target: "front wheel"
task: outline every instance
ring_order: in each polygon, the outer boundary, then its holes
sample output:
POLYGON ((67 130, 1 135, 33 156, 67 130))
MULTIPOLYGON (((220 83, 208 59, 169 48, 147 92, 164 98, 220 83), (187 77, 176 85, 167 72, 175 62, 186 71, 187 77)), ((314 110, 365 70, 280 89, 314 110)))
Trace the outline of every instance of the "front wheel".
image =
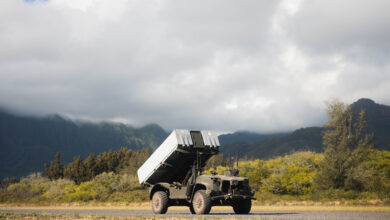
POLYGON ((154 213, 157 214, 164 214, 167 212, 168 206, 168 196, 166 192, 162 191, 158 191, 154 193, 152 199, 152 208, 154 213))
POLYGON ((242 199, 244 200, 239 200, 234 203, 233 208, 234 212, 237 214, 248 214, 250 212, 251 208, 251 200, 249 199, 242 199))
POLYGON ((210 196, 205 193, 205 190, 198 190, 195 194, 191 205, 193 209, 196 214, 207 214, 210 212, 211 208, 211 200, 210 196))

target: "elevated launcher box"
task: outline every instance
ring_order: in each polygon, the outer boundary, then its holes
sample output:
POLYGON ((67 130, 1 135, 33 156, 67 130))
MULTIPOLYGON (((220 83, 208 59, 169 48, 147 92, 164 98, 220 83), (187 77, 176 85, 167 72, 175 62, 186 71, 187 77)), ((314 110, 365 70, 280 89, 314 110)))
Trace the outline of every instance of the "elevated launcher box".
POLYGON ((139 182, 142 184, 153 185, 159 182, 165 182, 169 183, 178 182, 182 182, 189 170, 198 162, 200 167, 204 167, 208 159, 213 155, 218 154, 220 145, 217 133, 212 131, 204 131, 174 130, 158 148, 153 153, 137 171, 139 182))

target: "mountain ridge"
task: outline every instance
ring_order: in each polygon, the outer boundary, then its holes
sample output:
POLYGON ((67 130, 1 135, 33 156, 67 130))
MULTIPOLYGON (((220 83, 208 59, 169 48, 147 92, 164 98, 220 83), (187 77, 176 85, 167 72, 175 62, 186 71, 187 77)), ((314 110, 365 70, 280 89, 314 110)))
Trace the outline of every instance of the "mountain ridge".
POLYGON ((43 168, 43 164, 52 160, 56 152, 60 152, 62 159, 65 163, 71 161, 75 155, 85 157, 92 152, 96 154, 110 149, 117 150, 122 147, 127 147, 135 150, 147 147, 155 148, 166 138, 167 134, 161 127, 156 124, 152 124, 137 128, 119 123, 104 122, 98 123, 84 122, 67 120, 58 115, 53 115, 46 117, 15 116, 0 110, 0 178, 7 176, 18 176, 25 175, 31 172, 41 171, 43 168))
MULTIPOLYGON (((138 128, 120 123, 110 122, 102 122, 98 123, 69 120, 56 114, 45 117, 38 117, 15 115, 0 109, 0 178, 11 176, 20 176, 43 170, 43 164, 52 160, 56 152, 60 152, 64 163, 70 162, 74 157, 79 155, 85 158, 91 152, 97 154, 111 149, 116 150, 123 146, 135 150, 145 147, 156 148, 168 136, 167 132, 157 124, 149 124, 138 128)), ((298 151, 309 151, 323 152, 322 137, 323 127, 307 127, 298 129, 289 133, 282 133, 264 134, 247 131, 238 131, 231 134, 220 134, 221 152, 226 155, 236 155, 237 152, 240 157, 246 156, 265 159, 288 154, 298 151)), ((378 104, 371 100, 362 98, 352 104, 352 110, 357 113, 365 109, 369 132, 374 132, 374 144, 377 149, 390 150, 390 106, 378 104)))
MULTIPOLYGON (((221 151, 225 154, 230 155, 236 155, 237 152, 239 156, 249 156, 257 158, 267 159, 272 157, 281 156, 299 151, 304 151, 308 150, 316 152, 322 152, 324 148, 322 141, 322 133, 325 129, 322 127, 307 127, 305 128, 300 128, 289 134, 283 135, 276 135, 269 138, 261 139, 256 142, 244 141, 233 143, 228 143, 221 147, 221 151), (245 154, 243 154, 243 149, 245 149, 245 154)), ((367 123, 367 129, 368 133, 374 133, 374 148, 382 150, 390 150, 390 106, 375 103, 372 99, 362 98, 351 104, 353 113, 356 115, 362 110, 364 109, 367 123)))

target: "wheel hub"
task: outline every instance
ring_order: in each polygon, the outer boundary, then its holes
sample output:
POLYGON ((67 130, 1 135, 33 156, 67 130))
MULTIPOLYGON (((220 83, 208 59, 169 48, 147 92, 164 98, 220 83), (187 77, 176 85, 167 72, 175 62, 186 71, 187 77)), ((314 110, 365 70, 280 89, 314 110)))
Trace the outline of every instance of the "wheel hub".
POLYGON ((153 201, 154 208, 155 207, 158 209, 159 208, 161 203, 160 198, 156 197, 158 198, 154 198, 156 199, 153 201))
POLYGON ((198 197, 195 203, 195 207, 198 209, 200 209, 201 208, 203 204, 202 203, 202 199, 201 199, 198 197))

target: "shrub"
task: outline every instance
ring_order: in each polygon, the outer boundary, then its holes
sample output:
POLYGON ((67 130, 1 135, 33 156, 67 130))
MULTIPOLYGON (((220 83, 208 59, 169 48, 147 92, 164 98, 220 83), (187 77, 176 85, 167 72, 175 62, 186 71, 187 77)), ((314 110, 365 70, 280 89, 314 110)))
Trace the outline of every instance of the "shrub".
POLYGON ((315 153, 311 152, 301 152, 267 161, 266 166, 270 174, 265 180, 262 188, 265 190, 273 193, 282 195, 283 194, 299 195, 310 194, 313 190, 313 180, 318 163, 321 160, 319 155, 315 153))

